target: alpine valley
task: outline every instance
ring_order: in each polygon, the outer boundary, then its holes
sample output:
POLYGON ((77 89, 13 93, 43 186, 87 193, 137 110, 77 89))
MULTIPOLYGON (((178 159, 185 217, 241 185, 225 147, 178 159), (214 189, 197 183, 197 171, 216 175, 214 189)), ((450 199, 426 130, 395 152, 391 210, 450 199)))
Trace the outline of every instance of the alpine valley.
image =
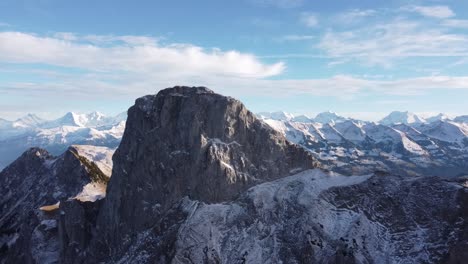
POLYGON ((468 254, 468 116, 451 119, 442 114, 428 119, 406 112, 393 112, 378 123, 349 119, 327 111, 312 118, 279 112, 253 114, 238 100, 218 94, 205 87, 176 86, 138 98, 126 114, 110 117, 97 113, 82 115, 70 113, 56 120, 46 121, 32 115, 13 121, 0 120, 1 161, 5 167, 0 173, 0 263, 296 263, 466 263, 468 254))

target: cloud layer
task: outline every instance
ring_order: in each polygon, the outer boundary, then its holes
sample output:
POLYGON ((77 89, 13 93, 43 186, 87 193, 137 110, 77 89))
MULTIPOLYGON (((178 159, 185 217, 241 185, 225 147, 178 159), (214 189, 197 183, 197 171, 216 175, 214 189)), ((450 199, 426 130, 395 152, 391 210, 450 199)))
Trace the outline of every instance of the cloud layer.
POLYGON ((222 51, 218 49, 206 50, 197 46, 186 44, 179 44, 161 45, 153 38, 138 36, 89 36, 79 37, 70 33, 63 33, 48 37, 19 32, 0 32, 0 61, 15 63, 41 63, 64 67, 72 67, 96 71, 107 71, 116 70, 132 72, 156 72, 160 74, 195 75, 209 75, 207 74, 259 78, 274 76, 280 74, 285 68, 284 63, 280 62, 269 65, 261 63, 254 55, 242 53, 237 51, 222 51))
MULTIPOLYGON (((255 37, 262 40, 262 55, 234 50, 210 48, 184 43, 169 43, 166 39, 148 36, 124 35, 84 35, 68 32, 41 34, 13 31, 14 27, 6 27, 0 34, 0 74, 7 76, 0 83, 0 112, 15 111, 21 108, 29 112, 24 105, 34 104, 46 108, 49 101, 57 101, 57 106, 71 99, 92 104, 137 97, 155 90, 175 85, 205 85, 227 95, 239 97, 283 98, 288 96, 331 97, 340 102, 357 102, 373 96, 391 97, 386 102, 401 102, 407 99, 437 91, 462 91, 468 95, 468 75, 460 70, 468 64, 468 20, 458 16, 453 10, 446 6, 407 6, 391 9, 355 9, 345 10, 326 16, 313 10, 298 10, 294 8, 306 5, 302 0, 247 0, 258 5, 288 9, 276 11, 289 13, 289 20, 276 20, 268 16, 268 28, 259 17, 253 23, 262 28, 264 35, 255 37), (272 31, 275 35, 264 36, 272 31), (271 51, 279 54, 267 54, 271 51)), ((245 46, 249 50, 256 51, 254 40, 252 46, 245 46)))

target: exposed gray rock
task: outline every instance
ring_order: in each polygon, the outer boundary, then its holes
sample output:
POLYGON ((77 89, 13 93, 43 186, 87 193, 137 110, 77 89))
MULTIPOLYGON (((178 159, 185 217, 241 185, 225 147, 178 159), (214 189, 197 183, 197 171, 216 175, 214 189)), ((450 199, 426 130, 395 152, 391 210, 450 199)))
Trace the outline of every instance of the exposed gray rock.
POLYGON ((160 225, 141 232, 131 248, 119 259, 120 263, 308 263, 462 263, 466 259, 468 218, 468 189, 454 179, 448 181, 435 177, 410 178, 390 175, 344 176, 323 173, 319 170, 312 170, 271 182, 260 184, 248 190, 238 199, 229 203, 208 204, 186 198, 174 208, 172 213, 159 222, 168 225, 161 230, 160 225))
POLYGON ((60 257, 63 263, 80 262, 92 262, 92 258, 88 258, 86 249, 95 233, 96 220, 100 208, 102 204, 102 200, 98 200, 94 202, 83 202, 73 199, 61 202, 59 213, 59 229, 58 227, 60 246, 60 257))
POLYGON ((51 156, 45 149, 31 148, 19 158, 0 173, 0 263, 58 263, 59 257, 58 217, 58 204, 64 202, 80 193, 85 185, 98 179, 103 179, 103 175, 95 165, 79 156, 74 148, 69 148, 65 153, 58 157, 51 156))
POLYGON ((231 200, 253 185, 272 180, 318 166, 313 157, 300 147, 289 142, 280 134, 258 119, 237 100, 217 94, 204 87, 177 87, 162 90, 156 95, 149 95, 137 99, 135 105, 129 109, 126 127, 122 141, 113 158, 114 168, 98 227, 106 248, 119 251, 132 241, 132 234, 149 228, 162 217, 171 206, 185 196, 209 203, 231 200))

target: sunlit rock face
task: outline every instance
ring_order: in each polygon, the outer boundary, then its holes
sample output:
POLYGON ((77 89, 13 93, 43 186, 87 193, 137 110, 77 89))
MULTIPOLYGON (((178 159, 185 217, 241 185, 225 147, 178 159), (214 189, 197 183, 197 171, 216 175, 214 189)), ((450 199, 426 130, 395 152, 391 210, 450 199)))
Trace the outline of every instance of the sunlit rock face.
POLYGON ((208 203, 213 203, 231 200, 251 186, 319 166, 308 152, 289 142, 280 134, 258 119, 240 102, 232 98, 219 95, 204 87, 175 87, 160 91, 157 95, 150 95, 137 99, 135 105, 129 109, 126 129, 121 143, 114 156, 114 165, 113 176, 108 189, 108 195, 99 220, 99 226, 107 241, 130 241, 129 234, 143 230, 153 225, 175 203, 185 196, 208 203))

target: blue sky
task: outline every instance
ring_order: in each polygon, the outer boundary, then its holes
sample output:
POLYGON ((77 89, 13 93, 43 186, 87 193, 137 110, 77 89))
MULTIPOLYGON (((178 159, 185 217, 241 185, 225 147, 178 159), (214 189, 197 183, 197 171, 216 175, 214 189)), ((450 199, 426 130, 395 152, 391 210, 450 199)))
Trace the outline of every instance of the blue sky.
POLYGON ((96 110, 109 114, 115 114, 126 110, 137 97, 174 85, 205 85, 218 92, 241 99, 254 112, 281 110, 312 115, 329 109, 347 116, 375 120, 393 110, 405 110, 427 114, 442 112, 454 115, 468 113, 468 1, 361 1, 250 0, 228 1, 118 1, 102 0, 98 1, 20 0, 0 0, 0 118, 14 119, 32 111, 45 118, 54 118, 68 111, 88 112, 96 110))

